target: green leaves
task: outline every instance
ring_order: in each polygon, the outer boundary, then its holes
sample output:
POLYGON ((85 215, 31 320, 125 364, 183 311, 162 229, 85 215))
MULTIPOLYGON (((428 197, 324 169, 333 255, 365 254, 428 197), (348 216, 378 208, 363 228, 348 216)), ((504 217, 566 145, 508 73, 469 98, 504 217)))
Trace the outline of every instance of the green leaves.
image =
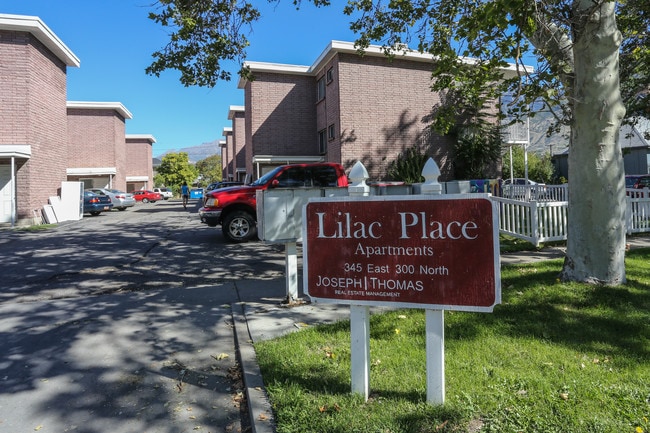
MULTIPOLYGON (((238 0, 229 1, 223 0, 159 0, 159 10, 149 14, 150 19, 172 30, 169 43, 162 49, 151 54, 154 60, 145 70, 146 74, 158 76, 166 69, 175 69, 181 72, 180 82, 186 86, 198 85, 199 86, 214 87, 219 80, 231 80, 231 73, 224 64, 231 62, 242 63, 249 43, 244 30, 260 18, 259 10, 250 3, 238 0)), ((246 73, 240 66, 240 74, 246 73)))
POLYGON ((177 153, 169 153, 163 156, 161 163, 157 170, 157 175, 166 186, 180 186, 185 182, 189 185, 193 184, 196 180, 198 176, 198 171, 194 166, 189 163, 189 158, 187 152, 181 152, 177 153))

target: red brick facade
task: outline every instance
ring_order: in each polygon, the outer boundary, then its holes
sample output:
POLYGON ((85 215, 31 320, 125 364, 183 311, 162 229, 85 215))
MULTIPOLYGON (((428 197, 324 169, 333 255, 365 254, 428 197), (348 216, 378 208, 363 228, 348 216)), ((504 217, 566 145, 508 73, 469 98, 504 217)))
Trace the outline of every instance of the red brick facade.
POLYGON ((245 92, 245 135, 247 172, 257 176, 253 162, 266 156, 276 156, 278 165, 282 156, 309 158, 342 163, 349 169, 357 160, 363 162, 373 180, 385 180, 388 166, 405 149, 417 144, 426 145, 431 155, 441 168, 441 181, 454 178, 448 157, 451 143, 448 139, 431 133, 427 120, 433 107, 440 102, 439 96, 431 91, 431 60, 419 55, 399 57, 390 62, 378 49, 361 57, 353 50, 353 44, 333 42, 310 68, 259 63, 249 63, 255 77, 254 81, 241 81, 240 86, 245 92))
POLYGON ((142 188, 140 187, 150 188, 154 187, 153 180, 153 166, 152 145, 156 141, 154 137, 150 135, 143 135, 129 134, 125 136, 126 142, 126 187, 122 190, 130 192, 142 188))
MULTIPOLYGON (((6 15, 1 15, 0 23, 0 106, 0 165, 9 166, 14 159, 15 173, 15 222, 19 224, 30 223, 40 216, 43 205, 47 204, 49 196, 56 196, 62 181, 66 180, 67 149, 66 120, 66 66, 79 66, 79 60, 37 18, 6 15), (18 146, 29 151, 28 158, 13 156, 11 149, 18 146)), ((7 222, 7 212, 3 212, 3 222, 7 222)), ((11 174, 11 169, 2 172, 11 174)))
MULTIPOLYGON (((234 180, 235 172, 235 162, 233 158, 234 142, 234 138, 232 130, 232 127, 227 127, 223 129, 223 135, 225 138, 225 148, 224 146, 225 157, 227 161, 226 172, 222 174, 222 179, 227 180, 234 180)), ((224 157, 222 153, 222 158, 224 157)))
POLYGON ((229 155, 231 155, 233 166, 232 174, 235 181, 244 181, 247 172, 246 163, 246 154, 245 147, 246 139, 245 116, 245 111, 244 107, 236 106, 231 106, 229 112, 228 118, 231 120, 232 128, 232 143, 228 143, 229 149, 229 155))
POLYGON ((92 181, 93 185, 85 185, 85 187, 110 187, 126 191, 127 161, 127 149, 125 137, 125 120, 133 117, 120 103, 68 102, 68 146, 69 150, 68 167, 68 180, 80 180, 87 179, 86 184, 92 181))

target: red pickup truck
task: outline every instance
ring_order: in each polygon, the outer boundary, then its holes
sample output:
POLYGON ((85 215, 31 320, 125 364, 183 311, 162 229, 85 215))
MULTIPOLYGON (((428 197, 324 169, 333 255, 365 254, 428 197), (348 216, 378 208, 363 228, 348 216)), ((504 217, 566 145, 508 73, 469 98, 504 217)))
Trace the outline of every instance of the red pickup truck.
POLYGON ((308 164, 295 164, 279 166, 248 185, 236 186, 219 189, 207 193, 204 198, 204 206, 198 210, 201 221, 211 227, 221 224, 224 237, 232 242, 245 242, 251 240, 257 235, 256 220, 256 191, 272 188, 332 187, 348 187, 348 179, 341 164, 333 163, 312 163, 308 164))

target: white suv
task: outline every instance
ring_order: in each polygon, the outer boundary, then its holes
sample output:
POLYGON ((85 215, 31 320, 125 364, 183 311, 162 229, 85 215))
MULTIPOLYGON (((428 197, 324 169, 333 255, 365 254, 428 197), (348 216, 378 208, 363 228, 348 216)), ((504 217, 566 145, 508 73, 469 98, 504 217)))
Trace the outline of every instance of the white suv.
POLYGON ((157 192, 160 193, 164 200, 168 200, 168 199, 173 197, 173 193, 172 193, 171 189, 167 188, 155 188, 154 187, 153 192, 157 192))

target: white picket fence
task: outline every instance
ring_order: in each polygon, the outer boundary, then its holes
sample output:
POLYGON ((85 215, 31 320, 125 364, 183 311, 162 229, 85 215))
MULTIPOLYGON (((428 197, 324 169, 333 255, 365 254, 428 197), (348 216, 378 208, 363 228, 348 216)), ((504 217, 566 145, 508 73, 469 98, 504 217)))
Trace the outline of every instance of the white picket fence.
POLYGON ((543 242, 565 240, 567 232, 567 217, 568 201, 549 201, 545 202, 516 200, 493 196, 492 200, 497 202, 499 206, 499 225, 500 233, 522 239, 537 245, 543 242))
MULTIPOLYGON (((499 225, 500 233, 508 235, 528 241, 536 245, 545 242, 566 240, 568 221, 568 206, 566 184, 557 188, 546 186, 550 194, 546 195, 537 194, 533 191, 504 191, 504 196, 513 195, 519 199, 493 196, 491 198, 499 204, 499 225), (555 201, 555 197, 565 199, 555 201), (526 197, 532 198, 526 201, 526 197)), ((650 189, 627 189, 626 206, 626 230, 628 234, 646 232, 650 232, 650 189)))
POLYGON ((517 200, 545 202, 556 201, 568 201, 568 184, 558 185, 540 185, 503 185, 501 197, 517 200))

